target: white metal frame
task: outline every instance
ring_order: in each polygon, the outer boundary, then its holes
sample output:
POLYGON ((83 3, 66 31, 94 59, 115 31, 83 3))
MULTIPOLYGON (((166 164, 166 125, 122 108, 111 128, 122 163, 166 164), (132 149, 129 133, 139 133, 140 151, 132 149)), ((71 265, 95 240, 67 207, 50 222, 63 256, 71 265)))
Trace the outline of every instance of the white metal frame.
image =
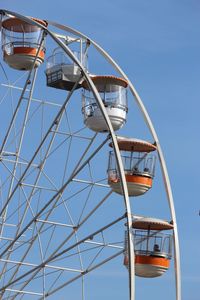
MULTIPOLYGON (((128 240, 129 266, 129 292, 130 290, 129 299, 131 300, 135 300, 135 284, 134 255, 134 251, 132 231, 132 216, 125 177, 123 170, 123 166, 117 142, 115 134, 105 108, 94 84, 84 68, 74 55, 68 46, 55 34, 39 23, 14 12, 5 10, 1 10, 0 13, 9 16, 14 16, 26 22, 43 28, 45 33, 49 35, 81 69, 82 73, 87 81, 89 86, 93 92, 97 102, 105 119, 107 125, 111 136, 121 179, 122 179, 122 187, 124 195, 127 222, 128 240)), ((175 211, 173 197, 169 178, 166 165, 158 137, 145 107, 142 101, 134 87, 126 75, 114 60, 110 57, 108 53, 103 49, 94 41, 89 38, 85 35, 69 27, 50 21, 48 21, 49 24, 63 30, 71 33, 90 42, 108 61, 122 76, 122 77, 128 81, 128 84, 132 93, 148 127, 156 144, 164 181, 170 210, 174 228, 174 246, 175 266, 176 288, 176 300, 181 300, 181 287, 180 264, 179 243, 175 211)), ((28 224, 11 243, 9 247, 13 245, 31 224, 28 224)), ((80 168, 78 164, 70 180, 75 179, 76 174, 79 172, 80 168)), ((35 267, 36 270, 49 263, 49 261, 45 261, 42 265, 35 267)), ((33 163, 33 158, 28 164, 27 168, 33 163)), ((35 215, 33 219, 34 220, 38 219, 39 215, 35 215)), ((63 192, 60 189, 56 194, 57 195, 63 192)), ((64 189, 67 183, 61 188, 64 189)), ((3 210, 6 210, 6 204, 3 210)), ((85 242, 88 237, 83 241, 80 242, 85 242)), ((62 107, 60 111, 62 114, 62 107)), ((7 248, 4 252, 8 250, 7 248)))

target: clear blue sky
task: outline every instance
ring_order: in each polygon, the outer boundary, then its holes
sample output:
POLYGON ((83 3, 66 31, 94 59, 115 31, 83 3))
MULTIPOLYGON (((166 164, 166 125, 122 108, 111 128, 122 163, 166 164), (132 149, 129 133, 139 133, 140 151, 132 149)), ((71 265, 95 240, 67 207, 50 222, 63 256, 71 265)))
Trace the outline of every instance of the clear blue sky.
MULTIPOLYGON (((200 1, 194 0, 126 0, 122 1, 116 0, 83 0, 72 1, 60 0, 55 1, 47 0, 36 0, 32 1, 22 0, 0 0, 0 7, 39 18, 53 20, 70 26, 81 31, 95 40, 107 50, 119 64, 134 84, 148 110, 160 139, 167 163, 174 196, 179 232, 181 251, 182 282, 183 300, 199 300, 200 290, 200 261, 199 257, 200 241, 200 218, 198 214, 200 207, 198 188, 200 183, 199 178, 200 161, 199 156, 200 140, 199 136, 200 128, 199 120, 200 102, 200 1)), ((150 285, 144 280, 143 285, 143 299, 150 299, 145 292, 145 284, 150 285)), ((163 285, 168 283, 164 278, 157 290, 161 290, 163 285)), ((152 293, 151 298, 157 299, 152 293)), ((167 300, 164 294, 162 300, 167 300)))

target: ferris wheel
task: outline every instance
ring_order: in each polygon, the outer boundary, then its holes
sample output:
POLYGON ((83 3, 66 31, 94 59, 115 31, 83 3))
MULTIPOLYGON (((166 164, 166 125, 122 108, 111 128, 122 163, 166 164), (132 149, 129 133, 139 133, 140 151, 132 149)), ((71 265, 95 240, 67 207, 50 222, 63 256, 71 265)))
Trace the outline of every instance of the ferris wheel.
POLYGON ((49 21, 24 16, 5 10, 1 10, 1 41, 2 45, 0 107, 1 120, 0 147, 0 273, 0 299, 62 299, 66 298, 86 300, 98 298, 96 285, 100 283, 101 297, 108 298, 107 290, 113 276, 111 270, 125 274, 119 283, 124 289, 123 296, 130 300, 135 300, 135 278, 146 278, 152 280, 165 274, 170 267, 170 259, 174 260, 175 300, 181 300, 179 243, 174 205, 167 169, 158 138, 144 105, 131 82, 113 59, 95 42, 85 35, 69 27, 49 21), (134 214, 134 201, 145 201, 145 197, 150 194, 156 179, 157 164, 161 169, 159 181, 163 184, 169 212, 167 220, 154 215, 134 214), (150 140, 135 136, 130 115, 133 104, 139 108, 145 125, 149 132, 150 140), (103 270, 105 278, 99 283, 98 273, 103 270), (99 60, 100 70, 97 74, 95 61, 99 60), (110 73, 105 75, 103 61, 110 73))

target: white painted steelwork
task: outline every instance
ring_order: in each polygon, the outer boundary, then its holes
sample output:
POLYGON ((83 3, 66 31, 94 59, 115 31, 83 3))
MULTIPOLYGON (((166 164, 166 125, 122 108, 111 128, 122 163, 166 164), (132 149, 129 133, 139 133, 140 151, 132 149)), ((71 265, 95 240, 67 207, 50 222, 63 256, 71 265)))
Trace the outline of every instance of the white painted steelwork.
MULTIPOLYGON (((67 110, 71 103, 71 98, 79 83, 78 79, 64 101, 60 104, 46 100, 42 101, 32 97, 34 85, 33 83, 29 90, 28 86, 33 80, 33 70, 31 69, 25 81, 24 88, 16 89, 15 84, 7 83, 8 87, 21 91, 18 103, 14 107, 0 150, 2 166, 8 175, 0 186, 8 192, 6 197, 2 197, 3 200, 0 213, 2 220, 1 232, 3 237, 7 238, 5 225, 13 215, 17 221, 17 226, 13 226, 12 241, 2 244, 0 252, 0 259, 4 259, 1 276, 9 279, 1 281, 0 295, 14 300, 20 293, 31 294, 37 293, 42 295, 39 299, 44 299, 56 293, 61 289, 67 287, 76 280, 81 279, 81 299, 85 299, 84 292, 84 277, 89 273, 112 260, 123 253, 123 249, 115 252, 117 244, 112 247, 110 241, 105 242, 105 234, 115 226, 121 228, 125 218, 127 225, 127 238, 128 244, 127 248, 129 260, 129 300, 135 300, 135 282, 134 247, 132 231, 132 217, 123 165, 117 141, 111 121, 98 90, 81 63, 62 39, 64 35, 58 35, 36 21, 13 12, 1 10, 2 18, 14 16, 31 25, 41 28, 44 34, 51 38, 69 57, 81 71, 82 79, 86 81, 103 116, 109 136, 102 138, 99 144, 97 134, 82 140, 89 142, 82 150, 81 146, 76 153, 76 160, 68 172, 69 162, 73 164, 70 155, 73 144, 82 128, 71 129, 74 122, 70 124, 67 132, 59 134, 65 130, 59 128, 64 122, 68 124, 67 110), (121 180, 124 199, 124 214, 113 220, 100 225, 97 230, 88 226, 89 232, 84 232, 86 226, 112 195, 112 191, 108 192, 108 186, 104 186, 107 192, 99 198, 97 202, 86 210, 94 188, 103 189, 103 184, 98 185, 103 180, 96 177, 91 166, 93 161, 102 150, 111 137, 116 158, 117 166, 121 180), (53 118, 49 120, 48 127, 41 131, 41 136, 30 157, 24 157, 22 144, 26 141, 26 132, 32 117, 29 110, 33 103, 37 103, 42 106, 54 109, 53 118), (65 270, 60 269, 60 273, 49 283, 51 275, 44 267, 56 261, 65 264, 69 256, 77 259, 81 272, 76 276, 59 284, 59 278, 65 270), (57 164, 59 164, 59 159, 63 159, 63 176, 58 184, 56 176, 57 167, 51 175, 47 172, 52 157, 63 143, 67 144, 70 140, 65 158, 57 156, 57 164), (84 192, 87 187, 91 190, 85 198, 82 210, 76 213, 74 221, 74 212, 69 210, 68 203, 75 203, 74 198, 83 199, 84 192), (14 153, 14 162, 10 168, 2 155, 6 150, 8 142, 12 144, 12 134, 14 135, 17 145, 8 151, 14 153), (87 241, 95 239, 92 250, 96 250, 94 259, 90 259, 86 267, 83 260, 84 252, 82 245, 93 246, 87 241), (25 267, 24 263, 30 257, 36 244, 38 252, 37 263, 25 267), (20 253, 20 247, 17 243, 24 239, 22 255, 19 260, 22 264, 16 264, 15 268, 10 268, 11 261, 16 261, 13 256, 20 253), (70 226, 60 226, 64 220, 57 220, 52 224, 52 218, 60 208, 61 216, 63 212, 69 221, 65 224, 70 226), (22 106, 27 102, 23 117, 22 127, 17 126, 17 119, 22 106), (40 291, 32 291, 31 284, 38 279, 40 291), (79 187, 79 182, 82 187, 69 194, 69 190, 73 186, 79 187), (55 239, 54 232, 59 229, 61 240, 55 239), (107 249, 107 244, 109 249, 106 257, 101 257, 101 253, 107 249), (89 176, 83 178, 81 173, 87 169, 89 176), (60 136, 66 136, 61 143, 56 142, 60 136), (49 231, 49 237, 45 246, 44 238, 49 231), (17 205, 12 205, 19 194, 19 201, 17 205), (43 196, 36 198, 42 190, 43 196), (37 198, 37 207, 33 206, 37 198), (61 228, 65 230, 64 235, 61 228), (49 288, 48 283, 53 287, 49 288), (8 187, 7 182, 11 183, 8 187)), ((157 146, 174 226, 175 258, 177 285, 177 300, 180 300, 180 275, 178 238, 174 207, 167 171, 157 136, 142 102, 127 77, 107 53, 94 42, 87 37, 73 29, 53 22, 48 23, 81 39, 88 44, 94 45, 97 50, 111 63, 128 83, 131 91, 134 95, 148 125, 157 146)), ((43 116, 41 128, 45 124, 43 116)), ((70 266, 65 267, 70 271, 70 266)), ((45 112, 43 108, 41 116, 45 112)), ((39 53, 36 54, 36 61, 39 53)))
POLYGON ((67 31, 78 36, 89 40, 92 45, 96 48, 99 53, 103 55, 110 64, 112 64, 115 69, 120 73, 123 78, 127 80, 129 88, 133 95, 135 99, 137 104, 140 109, 146 123, 151 133, 156 145, 160 161, 163 178, 165 185, 168 202, 174 226, 173 233, 175 247, 174 248, 175 263, 174 270, 175 268, 176 286, 176 300, 181 300, 181 278, 180 255, 180 251, 178 235, 178 230, 177 226, 175 209, 172 191, 169 177, 166 164, 160 143, 156 132, 152 122, 148 113, 140 97, 135 88, 127 76, 119 66, 109 54, 100 46, 93 40, 88 37, 82 33, 67 26, 62 25, 52 21, 47 21, 51 24, 59 28, 67 31))

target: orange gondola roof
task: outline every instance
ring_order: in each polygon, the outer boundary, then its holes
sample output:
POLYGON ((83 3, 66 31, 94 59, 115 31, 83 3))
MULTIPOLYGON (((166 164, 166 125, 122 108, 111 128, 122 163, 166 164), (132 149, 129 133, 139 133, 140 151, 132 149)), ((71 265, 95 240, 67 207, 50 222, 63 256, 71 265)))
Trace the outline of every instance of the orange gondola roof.
MULTIPOLYGON (((157 149, 155 145, 146 141, 141 140, 137 139, 130 138, 117 136, 117 140, 118 144, 120 150, 124 151, 137 152, 149 152, 154 151, 157 149)), ((111 147, 113 147, 112 141, 109 145, 111 147)))
POLYGON ((132 223, 132 227, 136 229, 153 230, 166 230, 173 229, 173 224, 165 220, 158 219, 156 218, 146 217, 142 217, 140 218, 136 218, 132 223))
MULTIPOLYGON (((90 77, 97 88, 99 92, 103 92, 107 91, 108 92, 110 91, 109 87, 106 87, 106 85, 112 85, 121 86, 125 88, 128 86, 128 82, 124 79, 119 77, 116 77, 112 75, 91 75, 90 77)), ((85 89, 90 90, 90 88, 86 80, 84 80, 82 84, 82 87, 85 89)))
MULTIPOLYGON (((2 23, 2 27, 8 30, 16 32, 34 32, 39 30, 39 27, 35 25, 32 25, 18 18, 14 17, 13 18, 9 18, 3 21, 2 23)), ((46 27, 47 27, 48 23, 44 20, 39 19, 35 18, 31 18, 32 20, 37 22, 46 27)))

